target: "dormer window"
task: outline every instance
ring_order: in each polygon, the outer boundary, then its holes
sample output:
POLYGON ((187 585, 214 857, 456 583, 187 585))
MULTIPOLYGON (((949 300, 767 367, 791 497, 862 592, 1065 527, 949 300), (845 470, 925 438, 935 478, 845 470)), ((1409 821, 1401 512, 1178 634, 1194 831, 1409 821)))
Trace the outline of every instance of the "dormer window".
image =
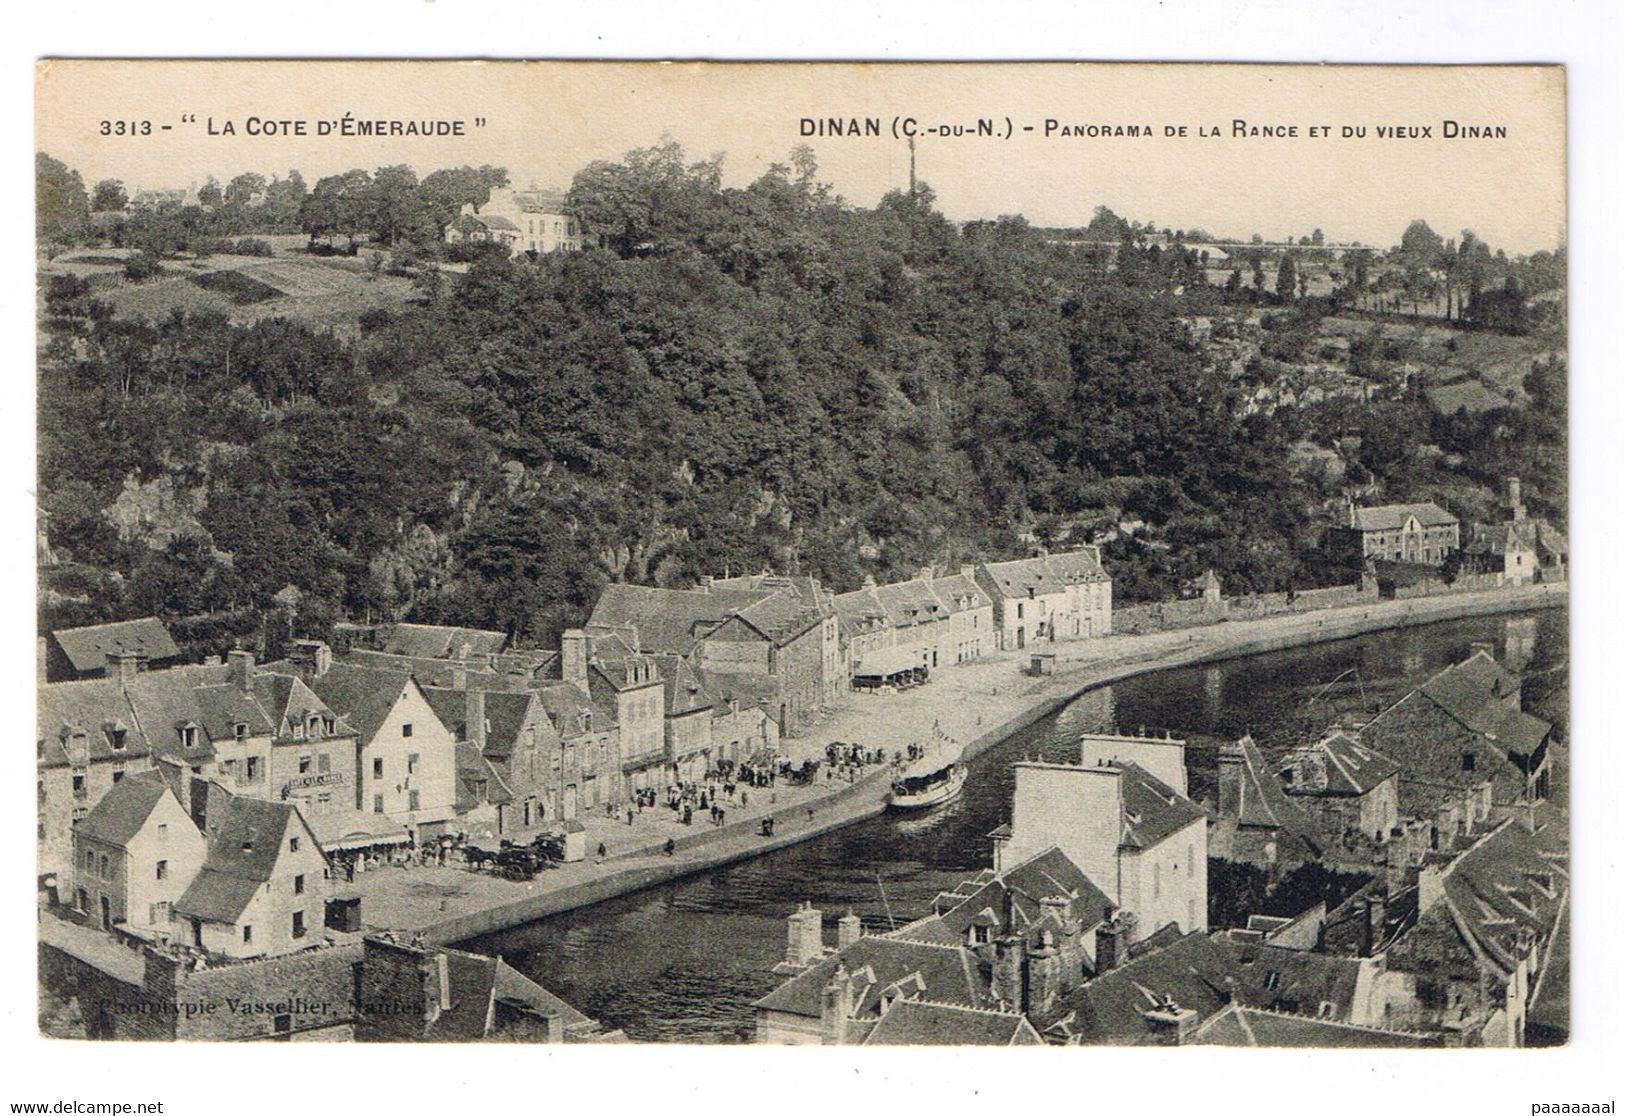
POLYGON ((125 749, 127 744, 127 729, 121 724, 116 723, 108 725, 107 735, 110 748, 115 751, 121 751, 125 749))
POLYGON ((248 734, 248 726, 246 722, 237 722, 232 725, 234 739, 240 742, 244 740, 248 734))
POLYGON ((192 724, 185 724, 178 727, 178 734, 181 746, 185 749, 192 749, 198 746, 198 733, 197 726, 192 724))
POLYGON ((321 718, 317 715, 313 715, 308 718, 307 725, 307 730, 310 736, 314 737, 318 736, 321 730, 321 718))
POLYGON ((335 730, 335 719, 330 715, 324 715, 322 721, 323 731, 329 735, 333 734, 335 730))

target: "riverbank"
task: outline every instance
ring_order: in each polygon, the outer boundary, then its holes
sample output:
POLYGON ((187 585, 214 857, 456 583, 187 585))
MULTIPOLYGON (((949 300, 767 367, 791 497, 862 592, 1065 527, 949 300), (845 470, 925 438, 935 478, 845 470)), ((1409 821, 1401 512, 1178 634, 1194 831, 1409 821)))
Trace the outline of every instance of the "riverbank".
MULTIPOLYGON (((1050 645, 1056 656, 1055 674, 1039 679, 1023 673, 1031 652, 1003 654, 939 671, 929 685, 900 695, 858 695, 805 736, 784 742, 789 755, 822 757, 826 743, 843 739, 892 750, 930 735, 933 724, 966 743, 967 756, 976 754, 1063 706, 1082 692, 1147 672, 1196 665, 1412 625, 1561 606, 1568 600, 1561 584, 1401 601, 1246 621, 1228 621, 1200 628, 1050 645)), ((729 808, 729 825, 698 830, 652 818, 631 834, 620 820, 588 818, 589 849, 602 840, 620 855, 563 866, 525 884, 447 867, 376 871, 356 881, 363 898, 363 919, 369 926, 419 932, 435 942, 454 942, 572 910, 782 848, 876 815, 885 809, 886 769, 877 769, 852 784, 824 783, 794 794, 794 801, 775 801, 763 792, 743 808, 729 808), (775 817, 774 837, 760 836, 760 818, 775 817), (663 823, 678 844, 674 854, 665 856, 663 823)))

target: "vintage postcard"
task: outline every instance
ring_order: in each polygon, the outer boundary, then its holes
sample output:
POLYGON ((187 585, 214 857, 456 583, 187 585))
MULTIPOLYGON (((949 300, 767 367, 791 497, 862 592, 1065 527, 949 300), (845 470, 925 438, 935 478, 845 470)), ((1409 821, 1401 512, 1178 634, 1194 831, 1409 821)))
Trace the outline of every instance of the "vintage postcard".
POLYGON ((43 60, 36 71, 38 1029, 73 1039, 1406 1047, 1557 1046, 1569 1041, 1570 889, 1565 71, 1556 66, 127 61, 43 60))

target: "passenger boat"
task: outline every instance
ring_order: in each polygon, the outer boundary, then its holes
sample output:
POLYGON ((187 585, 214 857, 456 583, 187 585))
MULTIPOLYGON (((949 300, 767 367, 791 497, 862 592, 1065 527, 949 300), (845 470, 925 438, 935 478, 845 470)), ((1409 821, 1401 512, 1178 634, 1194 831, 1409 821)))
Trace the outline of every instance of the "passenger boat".
POLYGON ((921 810, 951 801, 962 791, 966 777, 966 769, 962 761, 962 746, 939 732, 931 747, 920 757, 912 761, 893 779, 889 805, 894 809, 902 811, 921 810))

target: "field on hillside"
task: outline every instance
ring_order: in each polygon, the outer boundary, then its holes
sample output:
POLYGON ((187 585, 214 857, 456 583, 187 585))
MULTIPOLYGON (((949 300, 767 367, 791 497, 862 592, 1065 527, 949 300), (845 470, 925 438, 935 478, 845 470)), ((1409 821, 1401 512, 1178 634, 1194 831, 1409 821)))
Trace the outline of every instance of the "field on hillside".
POLYGON ((202 260, 165 261, 161 275, 140 284, 127 281, 121 269, 128 250, 96 249, 63 256, 41 265, 41 275, 72 274, 92 281, 97 296, 112 304, 117 318, 163 319, 176 309, 192 312, 212 310, 227 314, 234 322, 247 323, 270 317, 284 317, 349 332, 363 312, 373 308, 396 309, 415 296, 410 279, 373 272, 366 257, 318 257, 295 252, 269 257, 218 255, 202 260))
POLYGON ((1425 383, 1442 383, 1477 378, 1494 391, 1515 400, 1524 398, 1523 381, 1535 361, 1562 354, 1562 339, 1536 335, 1521 337, 1453 328, 1437 320, 1420 319, 1414 324, 1394 319, 1374 320, 1345 316, 1329 316, 1320 323, 1320 336, 1350 338, 1372 334, 1403 346, 1406 359, 1422 368, 1425 383))

